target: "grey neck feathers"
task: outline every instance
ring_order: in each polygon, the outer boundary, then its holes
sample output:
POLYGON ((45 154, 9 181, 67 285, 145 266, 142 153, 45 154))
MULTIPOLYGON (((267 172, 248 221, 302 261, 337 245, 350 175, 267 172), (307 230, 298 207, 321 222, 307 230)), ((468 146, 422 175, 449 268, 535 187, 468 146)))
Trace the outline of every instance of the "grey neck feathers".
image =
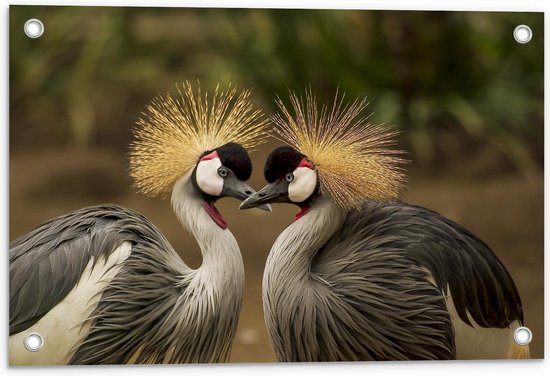
POLYGON ((266 272, 264 276, 264 285, 268 277, 276 278, 280 281, 300 278, 309 278, 312 260, 319 249, 332 235, 338 229, 345 217, 345 211, 337 207, 332 199, 324 195, 314 201, 308 213, 293 223, 282 232, 274 243, 266 264, 266 272))
POLYGON ((194 190, 190 180, 191 172, 178 179, 174 187, 171 199, 172 207, 183 227, 187 229, 195 238, 199 245, 201 250, 203 261, 201 266, 188 275, 189 283, 188 290, 207 294, 214 308, 218 303, 235 304, 237 301, 240 308, 244 283, 244 269, 242 257, 236 240, 229 230, 220 228, 210 217, 203 207, 203 200, 194 190))

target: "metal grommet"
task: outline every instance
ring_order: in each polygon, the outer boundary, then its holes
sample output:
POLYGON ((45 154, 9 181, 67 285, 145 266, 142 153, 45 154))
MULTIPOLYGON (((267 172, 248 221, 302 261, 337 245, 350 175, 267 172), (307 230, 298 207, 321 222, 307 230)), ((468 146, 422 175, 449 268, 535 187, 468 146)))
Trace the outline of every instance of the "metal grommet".
POLYGON ((44 342, 44 341, 41 335, 37 333, 29 333, 25 338, 23 342, 25 347, 28 351, 35 352, 39 351, 43 346, 44 342))
POLYGON ((44 26, 42 22, 40 20, 36 19, 30 19, 25 22, 24 27, 25 28, 23 28, 26 35, 31 38, 35 39, 41 37, 44 32, 44 26))
POLYGON ((514 341, 519 345, 527 345, 531 342, 532 338, 532 333, 530 329, 526 327, 518 327, 514 332, 514 341))
POLYGON ((518 43, 524 44, 529 42, 531 39, 533 34, 532 31, 529 26, 525 25, 518 25, 514 30, 513 34, 515 39, 518 43))

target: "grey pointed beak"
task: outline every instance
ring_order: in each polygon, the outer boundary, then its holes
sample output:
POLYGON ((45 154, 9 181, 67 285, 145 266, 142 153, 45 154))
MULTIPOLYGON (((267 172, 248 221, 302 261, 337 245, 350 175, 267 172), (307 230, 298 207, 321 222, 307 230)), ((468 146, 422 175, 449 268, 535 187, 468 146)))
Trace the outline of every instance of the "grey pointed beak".
MULTIPOLYGON (((233 176, 227 177, 224 182, 224 186, 220 197, 233 197, 242 200, 248 199, 250 196, 255 194, 256 192, 252 187, 245 182, 240 180, 233 176)), ((270 204, 258 205, 257 208, 263 210, 271 212, 272 210, 270 204)))
POLYGON ((281 179, 277 181, 266 186, 243 201, 239 207, 240 210, 247 209, 257 207, 270 203, 279 202, 286 202, 286 198, 288 197, 288 183, 281 179))

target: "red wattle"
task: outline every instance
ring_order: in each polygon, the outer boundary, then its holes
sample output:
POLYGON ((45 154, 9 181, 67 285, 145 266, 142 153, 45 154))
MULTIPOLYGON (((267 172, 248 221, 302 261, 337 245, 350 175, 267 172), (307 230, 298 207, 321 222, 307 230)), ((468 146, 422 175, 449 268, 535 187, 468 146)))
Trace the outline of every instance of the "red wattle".
POLYGON ((203 204, 203 206, 206 211, 209 215, 220 228, 225 229, 227 228, 227 224, 223 218, 221 214, 214 205, 209 203, 205 201, 203 204))
POLYGON ((309 210, 309 206, 305 206, 301 208, 300 212, 299 212, 295 215, 294 220, 296 221, 306 214, 309 210))

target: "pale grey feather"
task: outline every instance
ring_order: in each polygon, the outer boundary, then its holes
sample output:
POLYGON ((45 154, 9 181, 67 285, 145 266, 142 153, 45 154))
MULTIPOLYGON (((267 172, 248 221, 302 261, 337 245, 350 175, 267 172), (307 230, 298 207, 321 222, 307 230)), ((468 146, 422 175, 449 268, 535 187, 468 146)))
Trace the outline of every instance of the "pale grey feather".
POLYGON ((184 264, 169 243, 156 227, 143 216, 133 211, 112 204, 81 209, 49 221, 10 244, 10 335, 29 328, 65 297, 78 281, 88 262, 93 258, 95 264, 102 257, 106 257, 123 242, 132 242, 131 254, 115 277, 103 292, 97 307, 88 320, 92 324, 89 332, 70 360, 70 364, 102 364, 125 363, 129 361, 150 363, 215 362, 227 361, 235 332, 241 304, 240 297, 229 294, 226 305, 213 307, 211 300, 198 298, 188 287, 197 272, 184 264))
POLYGON ((10 281, 10 335, 20 332, 30 327, 65 297, 77 282, 89 261, 94 258, 94 264, 102 257, 107 257, 124 241, 137 242, 140 238, 140 234, 125 230, 123 222, 132 220, 147 223, 146 219, 138 214, 116 206, 97 206, 99 207, 84 208, 48 221, 35 229, 10 243, 9 259, 10 281), (125 219, 125 214, 130 217, 125 219))
POLYGON ((429 210, 400 203, 365 203, 359 210, 343 211, 332 205, 329 199, 320 197, 311 206, 309 213, 288 227, 277 239, 269 256, 264 277, 264 310, 271 341, 280 361, 402 360, 411 359, 454 359, 456 355, 453 327, 445 300, 449 292, 459 312, 469 313, 480 326, 501 327, 522 319, 521 303, 514 284, 506 270, 485 244, 458 225, 429 210), (429 277, 434 277, 436 286, 429 282, 429 277))

